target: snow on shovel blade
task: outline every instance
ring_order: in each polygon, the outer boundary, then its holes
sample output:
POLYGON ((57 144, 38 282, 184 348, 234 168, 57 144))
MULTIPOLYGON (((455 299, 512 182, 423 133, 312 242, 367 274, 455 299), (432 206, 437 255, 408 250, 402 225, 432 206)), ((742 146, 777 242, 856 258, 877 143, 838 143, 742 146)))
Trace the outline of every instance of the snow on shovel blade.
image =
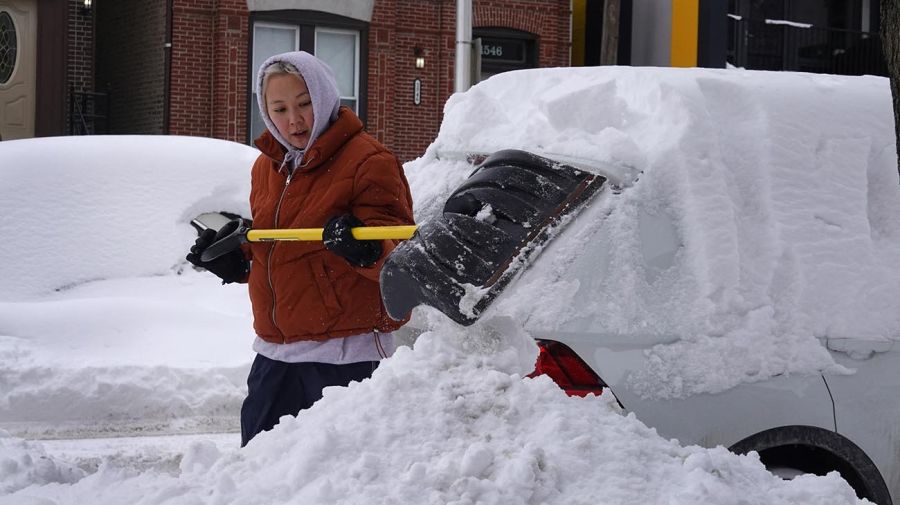
POLYGON ((490 155, 446 201, 442 214, 419 226, 416 235, 396 248, 385 262, 380 278, 382 298, 389 315, 396 320, 403 320, 416 305, 425 304, 436 308, 461 325, 472 324, 507 284, 569 220, 564 218, 575 214, 605 185, 604 177, 520 150, 503 150, 490 155))

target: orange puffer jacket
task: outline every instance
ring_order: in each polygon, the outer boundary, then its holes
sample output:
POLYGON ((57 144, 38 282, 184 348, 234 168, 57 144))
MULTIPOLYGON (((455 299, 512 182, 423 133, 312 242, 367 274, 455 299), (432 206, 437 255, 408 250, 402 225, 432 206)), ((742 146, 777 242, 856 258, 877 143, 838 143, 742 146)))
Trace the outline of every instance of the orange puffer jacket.
MULTIPOLYGON (((262 152, 253 167, 250 200, 254 229, 319 228, 332 216, 352 213, 368 226, 413 224, 412 201, 407 181, 397 158, 364 130, 361 121, 349 108, 341 107, 337 120, 316 139, 291 177, 281 167, 285 150, 267 130, 254 142, 262 152)), ((247 247, 252 263, 248 280, 256 333, 264 340, 275 343, 287 343, 304 340, 324 340, 375 331, 394 331, 406 322, 390 320, 382 304, 378 280, 383 261, 397 243, 385 240, 381 258, 371 267, 357 268, 324 247, 323 242, 254 242, 247 247)))

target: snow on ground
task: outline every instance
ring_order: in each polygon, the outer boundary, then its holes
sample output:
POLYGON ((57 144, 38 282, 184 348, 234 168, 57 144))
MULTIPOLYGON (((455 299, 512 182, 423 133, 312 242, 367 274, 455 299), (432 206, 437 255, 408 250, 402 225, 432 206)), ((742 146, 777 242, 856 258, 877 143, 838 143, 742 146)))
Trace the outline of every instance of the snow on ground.
MULTIPOLYGON (((178 468, 170 471, 141 471, 108 463, 89 475, 41 457, 40 446, 25 447, 19 439, 4 443, 21 462, 27 454, 40 458, 18 482, 37 484, 20 490, 16 480, 6 486, 14 492, 3 503, 123 503, 146 504, 205 503, 255 504, 274 503, 417 503, 442 504, 575 503, 716 503, 854 503, 854 492, 835 474, 784 481, 768 473, 754 456, 737 456, 721 448, 682 447, 675 441, 664 440, 632 416, 623 416, 611 397, 569 398, 547 378, 521 379, 534 363, 535 345, 511 320, 497 319, 476 327, 423 334, 413 350, 403 347, 369 380, 343 388, 329 388, 318 405, 297 418, 285 418, 273 431, 260 435, 245 449, 222 450, 210 441, 198 441, 185 448, 178 468)), ((0 467, 14 467, 7 458, 0 467)))
MULTIPOLYGON (((853 491, 836 475, 781 481, 767 472, 753 455, 739 457, 719 448, 681 447, 618 409, 611 396, 568 398, 547 378, 524 379, 537 355, 530 331, 547 323, 554 310, 565 324, 598 324, 610 331, 682 332, 683 341, 653 351, 661 366, 647 382, 682 376, 687 365, 713 348, 725 357, 745 352, 752 331, 763 331, 757 372, 817 370, 831 366, 809 337, 859 327, 865 334, 896 338, 895 273, 882 261, 897 245, 897 174, 888 170, 895 157, 886 117, 890 102, 885 79, 694 70, 602 68, 549 70, 501 74, 449 100, 440 136, 422 159, 407 165, 419 216, 426 219, 470 169, 460 153, 519 147, 577 162, 602 161, 619 168, 613 175, 625 185, 638 172, 639 182, 594 212, 607 211, 608 257, 627 266, 595 285, 576 284, 558 275, 579 240, 551 244, 531 278, 518 279, 530 297, 500 299, 485 322, 463 329, 428 310, 417 311, 416 324, 425 331, 412 348, 402 347, 365 382, 329 390, 318 404, 237 450, 237 416, 251 356, 252 331, 245 291, 185 265, 183 257, 195 234, 187 221, 200 212, 226 210, 246 215, 247 178, 255 150, 218 141, 169 137, 87 137, 0 142, 0 255, 0 430, 0 504, 329 503, 761 503, 855 503, 853 491), (635 229, 641 212, 666 216, 681 243, 674 268, 648 282, 635 229), (824 313, 817 305, 832 302, 836 285, 850 290, 858 309, 870 307, 861 295, 871 289, 886 299, 870 320, 849 322, 847 312, 824 313), (807 226, 834 228, 834 240, 814 245, 803 240, 807 226), (756 268, 774 265, 779 275, 761 279, 756 268), (801 213, 798 201, 829 197, 801 213), (809 137, 809 120, 827 134, 809 137), (757 218, 743 223, 738 210, 757 218), (813 279, 816 294, 802 287, 813 279), (866 262, 846 261, 854 253, 866 262)), ((697 379, 672 395, 727 387, 748 370, 697 379)), ((567 233, 589 236, 597 226, 581 219, 567 233)))

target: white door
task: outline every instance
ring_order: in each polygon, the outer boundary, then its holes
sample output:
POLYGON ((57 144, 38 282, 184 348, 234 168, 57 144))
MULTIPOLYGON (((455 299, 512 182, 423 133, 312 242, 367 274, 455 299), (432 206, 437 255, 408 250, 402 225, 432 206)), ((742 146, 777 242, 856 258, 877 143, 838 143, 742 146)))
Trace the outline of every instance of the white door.
POLYGON ((0 0, 0 139, 4 140, 34 137, 35 109, 37 0, 0 0))

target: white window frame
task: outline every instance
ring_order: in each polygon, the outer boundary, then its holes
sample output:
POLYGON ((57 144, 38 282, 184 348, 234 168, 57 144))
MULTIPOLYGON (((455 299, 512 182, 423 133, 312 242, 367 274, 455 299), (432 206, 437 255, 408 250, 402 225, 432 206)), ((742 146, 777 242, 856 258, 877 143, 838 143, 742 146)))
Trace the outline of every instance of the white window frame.
POLYGON ((340 96, 340 99, 349 99, 354 101, 354 113, 359 113, 359 109, 360 99, 359 95, 360 81, 360 31, 356 30, 350 30, 322 27, 316 26, 314 40, 314 52, 318 55, 318 35, 321 33, 331 33, 348 35, 352 35, 355 41, 354 48, 354 69, 353 96, 340 96))

